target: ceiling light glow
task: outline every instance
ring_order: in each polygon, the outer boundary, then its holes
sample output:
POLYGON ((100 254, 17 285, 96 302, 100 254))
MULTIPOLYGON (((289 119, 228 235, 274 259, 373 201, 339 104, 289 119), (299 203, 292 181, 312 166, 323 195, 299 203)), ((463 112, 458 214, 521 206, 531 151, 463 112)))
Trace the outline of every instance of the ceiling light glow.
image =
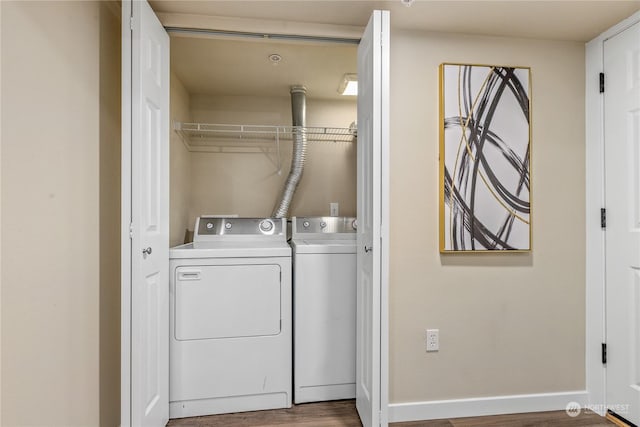
POLYGON ((339 85, 338 89, 338 93, 342 95, 351 96, 356 96, 358 91, 357 74, 345 74, 342 79, 339 85))

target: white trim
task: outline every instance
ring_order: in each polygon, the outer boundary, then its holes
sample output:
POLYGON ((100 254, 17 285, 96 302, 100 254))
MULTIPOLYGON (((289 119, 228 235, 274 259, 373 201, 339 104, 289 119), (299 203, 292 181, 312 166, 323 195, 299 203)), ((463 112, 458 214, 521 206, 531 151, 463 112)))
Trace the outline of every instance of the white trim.
MULTIPOLYGON (((603 98, 599 91, 599 73, 603 71, 603 42, 640 21, 640 11, 617 24, 586 44, 585 59, 585 117, 586 205, 586 339, 585 346, 586 386, 588 394, 588 404, 599 408, 606 408, 606 370, 601 361, 601 344, 606 341, 605 312, 605 271, 604 267, 605 257, 604 231, 600 228, 600 208, 604 207, 604 161, 603 98)), ((598 413, 605 414, 603 409, 598 413)))
POLYGON ((592 404, 604 404, 605 376, 605 369, 601 361, 601 344, 605 342, 604 313, 604 232, 601 228, 599 211, 604 205, 604 162, 602 140, 602 97, 599 91, 599 74, 602 70, 602 41, 595 42, 591 41, 586 46, 585 106, 586 116, 585 146, 586 174, 586 310, 585 362, 586 372, 586 387, 589 393, 588 401, 592 404))
POLYGON ((390 143, 390 36, 389 32, 391 28, 389 11, 382 11, 381 16, 383 32, 381 36, 382 50, 381 62, 383 66, 381 77, 381 129, 381 227, 380 233, 381 255, 380 285, 381 289, 380 300, 380 414, 380 426, 387 427, 389 420, 389 281, 390 227, 390 143))
POLYGON ((132 36, 130 28, 130 18, 132 14, 132 0, 122 0, 122 75, 121 79, 122 101, 121 144, 121 367, 120 371, 121 381, 121 413, 120 426, 125 427, 131 426, 131 253, 130 226, 132 217, 131 212, 131 184, 132 180, 131 163, 131 86, 132 82, 131 77, 132 64, 131 60, 132 42, 132 36))
POLYGON ((156 13, 163 26, 168 27, 188 28, 209 30, 214 29, 219 31, 238 32, 251 32, 269 34, 277 34, 297 36, 322 37, 353 39, 360 39, 365 27, 348 25, 272 20, 218 16, 175 13, 156 13))
POLYGON ((500 396, 477 398, 444 400, 394 404, 389 404, 389 422, 399 422, 481 416, 517 413, 537 412, 559 410, 564 410, 569 402, 576 402, 584 406, 587 400, 587 391, 570 391, 566 392, 500 396))

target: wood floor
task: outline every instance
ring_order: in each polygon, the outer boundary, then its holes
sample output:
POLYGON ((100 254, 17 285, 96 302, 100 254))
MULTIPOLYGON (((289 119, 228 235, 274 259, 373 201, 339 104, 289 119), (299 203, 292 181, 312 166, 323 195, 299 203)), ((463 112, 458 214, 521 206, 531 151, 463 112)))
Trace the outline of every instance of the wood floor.
MULTIPOLYGON (((265 427, 269 426, 290 427, 361 427, 353 399, 341 401, 296 405, 289 409, 262 411, 187 418, 171 420, 167 426, 174 427, 265 427)), ((616 425, 594 413, 581 413, 578 417, 571 418, 563 411, 480 417, 396 423, 389 424, 392 427, 608 427, 616 425)))
POLYGON ((170 420, 168 427, 251 427, 273 426, 286 427, 290 426, 319 427, 362 427, 355 408, 355 402, 351 400, 338 401, 296 405, 288 409, 273 410, 230 414, 170 420))

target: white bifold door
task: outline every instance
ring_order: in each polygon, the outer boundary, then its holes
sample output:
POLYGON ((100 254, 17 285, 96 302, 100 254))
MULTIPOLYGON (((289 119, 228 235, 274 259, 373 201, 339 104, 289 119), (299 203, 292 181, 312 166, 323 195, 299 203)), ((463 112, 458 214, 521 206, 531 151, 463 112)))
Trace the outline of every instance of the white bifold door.
POLYGON ((357 215, 358 221, 357 244, 357 297, 356 362, 356 406, 364 427, 387 425, 388 343, 387 294, 388 282, 388 171, 389 121, 389 11, 374 11, 363 35, 358 50, 358 129, 357 152, 357 215))
MULTIPOLYGON (((122 4, 123 74, 122 109, 122 304, 121 427, 163 426, 168 422, 169 406, 169 237, 168 181, 169 173, 169 37, 147 2, 124 0, 122 4)), ((388 344, 387 309, 388 247, 389 42, 389 12, 375 11, 363 35, 358 52, 359 93, 358 98, 358 219, 359 223, 357 261, 357 313, 356 404, 364 427, 387 425, 388 344)))
POLYGON ((123 4, 123 129, 122 254, 123 258, 122 279, 122 426, 165 426, 169 417, 169 264, 169 180, 169 37, 148 3, 140 1, 125 2, 123 4))
POLYGON ((604 97, 605 178, 606 222, 606 331, 607 353, 606 376, 606 398, 608 409, 636 425, 640 425, 640 22, 604 41, 604 71, 606 79, 604 97))

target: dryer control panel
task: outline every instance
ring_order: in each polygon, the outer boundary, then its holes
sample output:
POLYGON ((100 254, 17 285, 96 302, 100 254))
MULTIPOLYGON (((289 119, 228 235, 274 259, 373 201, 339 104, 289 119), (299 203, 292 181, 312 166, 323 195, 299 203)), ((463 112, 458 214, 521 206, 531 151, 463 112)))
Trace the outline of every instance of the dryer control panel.
POLYGON ((212 216, 202 216, 197 218, 195 226, 194 242, 216 240, 223 238, 225 236, 248 236, 258 238, 261 236, 279 236, 285 239, 285 232, 286 228, 285 219, 277 218, 224 218, 212 216))

